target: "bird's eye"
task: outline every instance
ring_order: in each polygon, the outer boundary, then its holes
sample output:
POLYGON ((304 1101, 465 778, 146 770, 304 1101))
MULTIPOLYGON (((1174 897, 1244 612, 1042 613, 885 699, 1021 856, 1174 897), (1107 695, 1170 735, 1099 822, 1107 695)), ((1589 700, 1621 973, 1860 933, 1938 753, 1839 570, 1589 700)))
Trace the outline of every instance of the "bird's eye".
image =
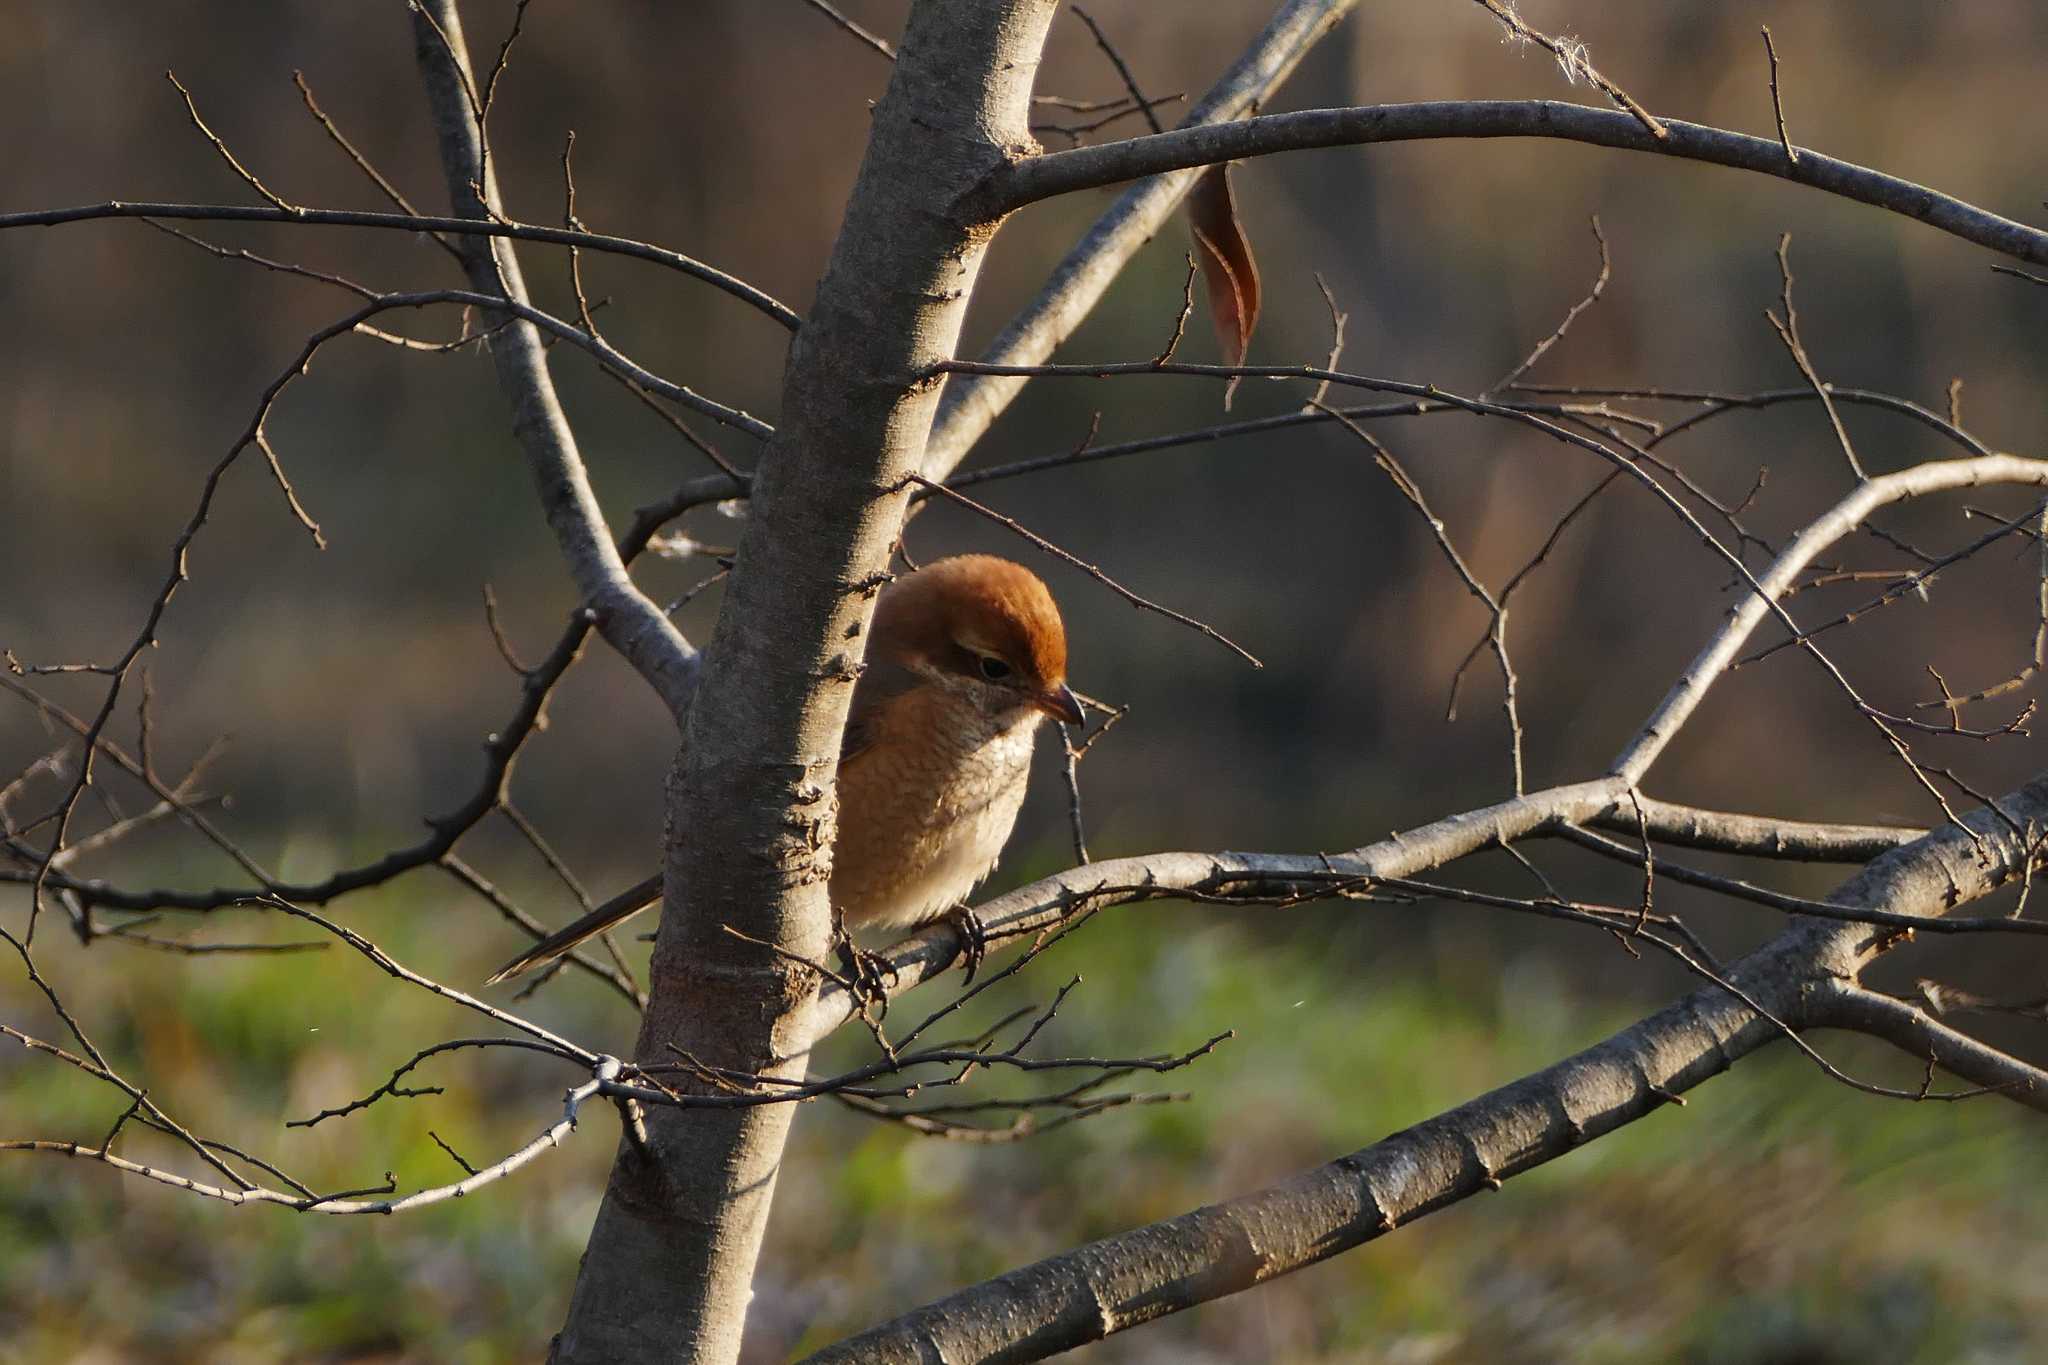
POLYGON ((1012 673, 1011 665, 999 657, 983 654, 979 659, 979 669, 982 676, 989 681, 1000 681, 1009 678, 1012 673))

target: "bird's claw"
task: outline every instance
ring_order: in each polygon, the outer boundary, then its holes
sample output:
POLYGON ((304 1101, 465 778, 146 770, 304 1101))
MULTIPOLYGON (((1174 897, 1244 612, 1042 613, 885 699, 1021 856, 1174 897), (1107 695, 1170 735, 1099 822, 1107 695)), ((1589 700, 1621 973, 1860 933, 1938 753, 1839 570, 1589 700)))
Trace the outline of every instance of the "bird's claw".
POLYGON ((954 908, 945 918, 962 940, 961 955, 964 973, 963 986, 971 985, 986 956, 989 944, 986 926, 970 906, 964 904, 954 908))
POLYGON ((845 930, 843 924, 838 927, 836 949, 845 975, 854 994, 865 1003, 887 1002, 888 994, 886 979, 896 976, 896 968, 882 955, 860 946, 845 930))

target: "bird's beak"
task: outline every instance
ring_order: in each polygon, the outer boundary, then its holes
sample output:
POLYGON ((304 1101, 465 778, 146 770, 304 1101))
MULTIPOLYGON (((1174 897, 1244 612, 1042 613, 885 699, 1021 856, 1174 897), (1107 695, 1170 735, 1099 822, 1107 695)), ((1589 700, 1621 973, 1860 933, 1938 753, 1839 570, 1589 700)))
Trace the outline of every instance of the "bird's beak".
POLYGON ((1069 687, 1062 685, 1033 697, 1033 704, 1050 716, 1064 723, 1078 726, 1085 724, 1085 714, 1081 703, 1069 687))

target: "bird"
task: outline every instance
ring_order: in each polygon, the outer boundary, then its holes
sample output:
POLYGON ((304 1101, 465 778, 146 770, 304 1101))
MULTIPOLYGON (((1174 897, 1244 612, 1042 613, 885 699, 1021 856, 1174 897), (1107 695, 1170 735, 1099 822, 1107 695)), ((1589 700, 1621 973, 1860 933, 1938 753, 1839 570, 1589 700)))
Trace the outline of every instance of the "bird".
MULTIPOLYGON (((1061 613, 1044 581, 1020 564, 992 555, 970 554, 935 560, 893 579, 878 596, 862 671, 851 698, 838 769, 839 819, 828 892, 833 910, 849 929, 903 930, 965 911, 965 897, 994 869, 1026 795, 1035 733, 1047 717, 1076 726, 1086 722, 1081 702, 1066 683, 1067 641, 1061 613)), ((637 884, 513 958, 486 982, 494 985, 551 961, 660 900, 663 880, 657 875, 637 884)), ((962 923, 970 978, 982 944, 977 924, 968 917, 962 923)))

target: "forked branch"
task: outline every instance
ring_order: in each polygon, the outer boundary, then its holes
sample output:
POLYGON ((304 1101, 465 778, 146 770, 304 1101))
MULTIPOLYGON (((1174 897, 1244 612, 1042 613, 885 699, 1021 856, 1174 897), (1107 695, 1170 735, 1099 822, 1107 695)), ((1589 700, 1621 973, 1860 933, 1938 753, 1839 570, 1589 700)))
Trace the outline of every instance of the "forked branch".
MULTIPOLYGON (((1549 1162, 1659 1109, 1785 1033, 1757 1007, 1797 1027, 1840 1027, 1873 1032, 1915 1052, 1932 1045, 1946 1064, 2033 1108, 2048 1109, 2048 1074, 1964 1037, 1900 1003, 1845 984, 1835 993, 1813 990, 1901 940, 1897 932, 1802 920, 1727 972, 1746 1000, 1720 985, 1707 986, 1583 1052, 1365 1148, 1265 1189, 1116 1235, 962 1290, 818 1352, 810 1362, 1027 1361, 1041 1359, 1315 1264, 1549 1162)), ((2048 777, 2001 799, 2004 816, 1980 810, 1870 864, 1829 899, 1842 906, 1930 918, 1989 893, 2030 869, 2033 849, 2010 833, 2008 819, 2048 820, 2048 777)))

